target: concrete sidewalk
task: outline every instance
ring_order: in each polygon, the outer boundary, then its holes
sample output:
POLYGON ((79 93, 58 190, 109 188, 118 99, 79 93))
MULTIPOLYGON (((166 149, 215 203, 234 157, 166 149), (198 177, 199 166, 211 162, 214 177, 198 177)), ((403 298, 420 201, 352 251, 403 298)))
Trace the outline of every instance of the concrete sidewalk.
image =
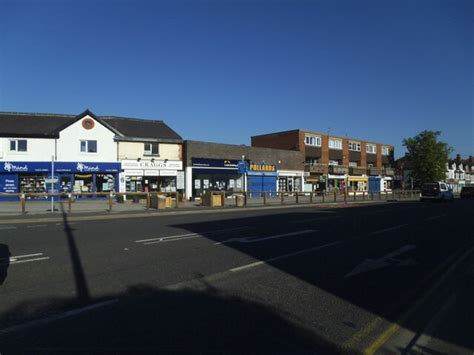
MULTIPOLYGON (((315 203, 308 203, 290 204, 250 205, 246 207, 227 206, 219 208, 214 208, 202 206, 195 202, 190 202, 180 203, 179 208, 172 208, 164 210, 149 209, 147 210, 144 204, 114 204, 112 211, 110 212, 104 207, 105 201, 89 201, 81 209, 75 207, 71 213, 65 213, 68 221, 87 221, 127 219, 177 215, 184 215, 208 213, 229 213, 245 211, 258 211, 273 210, 295 208, 315 208, 319 209, 336 208, 347 208, 360 206, 381 205, 393 203, 407 203, 416 201, 410 200, 395 201, 397 200, 381 201, 376 200, 374 201, 359 201, 315 203)), ((45 201, 39 203, 35 212, 31 213, 22 214, 18 211, 11 211, 4 213, 0 213, 0 225, 20 224, 29 223, 62 223, 64 219, 62 211, 67 212, 67 202, 57 203, 55 212, 51 214, 50 207, 50 203, 45 201)))

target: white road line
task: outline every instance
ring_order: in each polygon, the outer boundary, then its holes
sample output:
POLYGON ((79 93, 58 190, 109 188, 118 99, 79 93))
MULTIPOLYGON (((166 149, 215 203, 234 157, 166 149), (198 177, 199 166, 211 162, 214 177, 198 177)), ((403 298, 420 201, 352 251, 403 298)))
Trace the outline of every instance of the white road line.
POLYGON ((10 257, 10 259, 25 258, 39 256, 43 255, 43 253, 34 253, 36 254, 31 254, 15 256, 10 257))
POLYGON ((3 226, 0 226, 0 230, 10 230, 17 229, 17 227, 16 226, 12 226, 7 225, 3 226))
POLYGON ((179 241, 189 239, 200 238, 204 236, 197 234, 196 235, 192 235, 187 237, 183 237, 172 239, 164 238, 160 238, 159 240, 143 243, 143 245, 148 245, 167 242, 179 241))
POLYGON ((12 261, 10 262, 11 266, 12 264, 16 264, 32 262, 36 261, 47 260, 51 258, 49 257, 39 257, 41 258, 28 259, 24 260, 12 261))
POLYGON ((371 236, 369 235, 375 235, 390 231, 402 228, 407 226, 410 224, 403 224, 399 225, 384 229, 372 232, 367 235, 371 236))
POLYGON ((316 232, 318 230, 314 230, 310 229, 312 230, 306 230, 287 233, 272 236, 260 237, 251 237, 235 238, 231 238, 227 240, 220 242, 216 242, 215 245, 216 245, 233 242, 249 243, 253 243, 263 241, 281 238, 298 235, 307 234, 312 232, 316 232))
POLYGON ((106 301, 79 308, 71 310, 66 312, 41 319, 32 321, 22 324, 10 327, 11 328, 0 329, 0 334, 6 334, 14 332, 23 331, 27 329, 51 323, 55 321, 65 319, 73 316, 100 308, 113 305, 117 303, 119 299, 114 299, 106 301))
POLYGON ((234 228, 217 230, 201 232, 199 233, 189 233, 185 234, 168 236, 162 237, 151 238, 149 239, 137 240, 134 242, 139 243, 143 243, 155 241, 163 241, 169 239, 178 239, 182 238, 189 239, 186 237, 199 237, 207 234, 211 234, 225 232, 238 231, 252 228, 250 227, 246 226, 244 227, 234 228))
POLYGON ((30 228, 39 228, 48 227, 48 225, 46 224, 37 225, 33 224, 34 225, 28 225, 25 227, 30 228))
POLYGON ((308 253, 326 248, 337 245, 342 243, 342 241, 336 241, 330 243, 298 251, 270 258, 265 260, 252 263, 248 264, 238 267, 230 269, 229 271, 234 272, 242 271, 243 270, 261 265, 271 262, 284 259, 303 254, 308 253))
POLYGON ((342 218, 342 216, 327 216, 325 217, 319 217, 315 218, 307 219, 300 220, 290 221, 290 223, 294 224, 310 222, 316 221, 320 221, 329 219, 333 219, 342 218))

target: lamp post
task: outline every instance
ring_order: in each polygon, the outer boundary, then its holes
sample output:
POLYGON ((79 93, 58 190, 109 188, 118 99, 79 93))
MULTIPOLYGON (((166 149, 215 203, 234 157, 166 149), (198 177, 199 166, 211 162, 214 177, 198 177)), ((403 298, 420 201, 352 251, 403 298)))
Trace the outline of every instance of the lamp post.
MULTIPOLYGON (((244 193, 246 193, 245 178, 245 169, 243 169, 242 172, 242 189, 244 193)), ((245 155, 243 155, 241 156, 242 160, 242 164, 245 164, 245 155)))
MULTIPOLYGON (((51 166, 51 194, 55 193, 54 192, 54 155, 52 155, 51 166)), ((51 195, 51 212, 54 213, 54 195, 51 195)))

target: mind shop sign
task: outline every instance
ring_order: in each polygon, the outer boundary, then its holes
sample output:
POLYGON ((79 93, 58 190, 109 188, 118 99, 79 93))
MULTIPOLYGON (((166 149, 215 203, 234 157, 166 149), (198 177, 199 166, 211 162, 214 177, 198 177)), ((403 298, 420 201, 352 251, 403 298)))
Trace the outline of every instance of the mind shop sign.
MULTIPOLYGON (((107 163, 85 162, 54 162, 54 171, 60 173, 96 173, 100 172, 105 173, 117 173, 120 169, 120 163, 107 163)), ((0 162, 0 173, 6 173, 10 174, 19 173, 38 173, 51 172, 52 168, 52 162, 0 162)))

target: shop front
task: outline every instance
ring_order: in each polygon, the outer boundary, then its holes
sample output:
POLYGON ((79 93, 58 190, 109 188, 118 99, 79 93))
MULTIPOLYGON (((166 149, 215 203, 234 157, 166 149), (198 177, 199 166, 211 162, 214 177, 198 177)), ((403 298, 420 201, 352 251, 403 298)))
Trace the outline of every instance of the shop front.
POLYGON ((71 192, 79 193, 86 192, 105 192, 116 191, 118 187, 118 181, 117 176, 120 170, 120 164, 108 162, 99 163, 93 162, 53 162, 13 162, 2 162, 0 165, 0 192, 7 193, 31 193, 62 192, 66 193, 71 192), (51 175, 54 169, 54 176, 51 175))
POLYGON ((276 193, 277 189, 278 179, 278 173, 275 165, 263 164, 255 164, 251 163, 248 167, 247 176, 247 191, 250 197, 255 197, 260 196, 261 192, 276 193))
POLYGON ((302 192, 303 186, 303 182, 304 172, 282 170, 278 170, 278 192, 302 192))
POLYGON ((191 195, 187 197, 200 197, 205 193, 209 191, 224 191, 227 195, 236 192, 243 192, 243 175, 238 172, 238 160, 215 159, 193 158, 191 160, 191 195))
POLYGON ((180 177, 184 174, 182 170, 182 161, 178 160, 122 160, 121 164, 120 185, 120 192, 175 192, 184 189, 183 179, 180 177))
POLYGON ((351 192, 363 192, 368 190, 368 177, 364 176, 349 176, 348 179, 348 191, 351 192))

